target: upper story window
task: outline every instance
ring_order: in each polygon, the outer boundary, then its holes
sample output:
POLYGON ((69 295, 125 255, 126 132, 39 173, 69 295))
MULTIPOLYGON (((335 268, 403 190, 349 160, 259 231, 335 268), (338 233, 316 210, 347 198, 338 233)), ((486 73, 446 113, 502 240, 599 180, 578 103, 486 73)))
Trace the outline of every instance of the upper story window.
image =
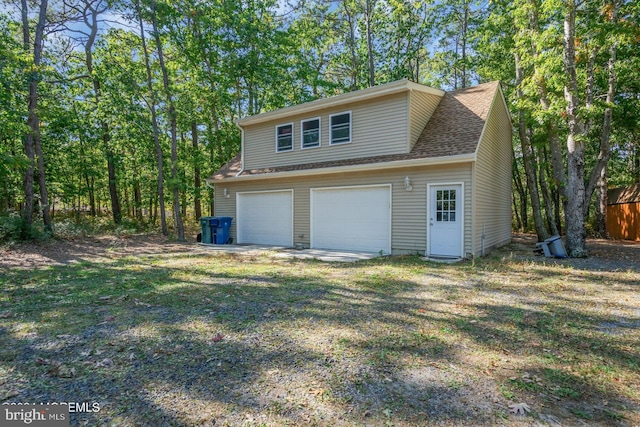
POLYGON ((276 151, 278 152, 293 151, 293 123, 276 126, 276 151))
POLYGON ((301 148, 311 148, 320 146, 320 117, 312 119, 301 121, 301 148))
POLYGON ((338 144, 351 142, 351 112, 346 112, 344 113, 335 114, 330 116, 330 144, 338 144))

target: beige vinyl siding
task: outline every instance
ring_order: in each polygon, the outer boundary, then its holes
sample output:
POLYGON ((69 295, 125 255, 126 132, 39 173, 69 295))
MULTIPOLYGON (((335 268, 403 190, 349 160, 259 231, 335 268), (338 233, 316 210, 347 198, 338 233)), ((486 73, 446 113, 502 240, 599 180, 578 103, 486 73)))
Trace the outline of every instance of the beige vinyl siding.
POLYGON ((474 254, 481 254, 483 225, 485 230, 485 250, 507 243, 511 238, 512 226, 511 222, 512 214, 511 208, 512 188, 512 130, 510 120, 500 91, 497 91, 490 110, 482 137, 477 152, 477 161, 475 166, 474 221, 474 254))
MULTIPOLYGON (((237 192, 287 189, 294 188, 294 243, 310 246, 310 188, 386 184, 392 184, 392 253, 425 253, 427 217, 426 209, 427 197, 427 184, 463 182, 465 190, 465 253, 471 252, 472 245, 471 226, 472 221, 471 210, 471 163, 462 164, 408 168, 368 172, 358 172, 286 178, 225 182, 216 183, 215 214, 219 216, 230 216, 236 218, 236 207, 235 198, 237 192), (404 189, 404 180, 409 175, 414 190, 408 192, 404 189), (229 199, 223 196, 224 187, 229 190, 229 199)), ((231 230, 232 237, 236 238, 235 222, 231 230)))
POLYGON ((423 130, 442 98, 441 96, 436 95, 415 90, 411 92, 409 97, 410 107, 410 126, 409 151, 413 148, 423 130))
POLYGON ((348 103, 327 109, 317 110, 306 114, 289 116, 285 119, 250 125, 244 127, 244 168, 248 170, 291 165, 402 153, 407 151, 408 105, 408 91, 378 98, 364 102, 348 103), (352 118, 351 143, 330 145, 330 115, 351 111, 352 118), (321 147, 301 149, 301 120, 316 118, 321 118, 321 147), (276 153, 275 134, 276 126, 293 122, 294 136, 294 151, 276 153))

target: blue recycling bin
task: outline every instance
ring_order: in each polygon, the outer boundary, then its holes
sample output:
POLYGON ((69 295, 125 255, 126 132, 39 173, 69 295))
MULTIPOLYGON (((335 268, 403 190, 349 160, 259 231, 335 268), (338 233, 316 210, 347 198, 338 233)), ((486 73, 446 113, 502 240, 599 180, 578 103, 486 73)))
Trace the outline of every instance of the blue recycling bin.
POLYGON ((232 221, 232 217, 211 217, 210 222, 212 237, 212 243, 217 244, 226 244, 229 240, 230 229, 232 221))

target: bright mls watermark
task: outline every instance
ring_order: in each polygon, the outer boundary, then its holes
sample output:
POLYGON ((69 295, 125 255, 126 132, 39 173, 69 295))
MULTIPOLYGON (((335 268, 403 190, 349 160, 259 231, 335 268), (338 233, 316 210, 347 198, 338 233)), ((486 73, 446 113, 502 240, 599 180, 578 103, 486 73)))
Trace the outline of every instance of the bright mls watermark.
POLYGON ((69 413, 96 413, 100 411, 101 407, 99 402, 51 402, 35 404, 35 403, 5 403, 0 406, 0 427, 28 426, 45 427, 66 427, 70 426, 69 413))
POLYGON ((69 409, 67 405, 2 405, 0 416, 0 427, 28 426, 47 427, 69 427, 69 409))

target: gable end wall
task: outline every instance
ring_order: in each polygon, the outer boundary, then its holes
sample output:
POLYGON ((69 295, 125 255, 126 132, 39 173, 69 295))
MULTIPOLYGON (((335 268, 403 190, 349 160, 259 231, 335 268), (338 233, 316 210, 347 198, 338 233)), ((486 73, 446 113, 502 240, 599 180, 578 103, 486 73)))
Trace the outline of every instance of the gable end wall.
POLYGON ((475 255, 480 255, 482 250, 482 235, 484 226, 485 238, 484 245, 485 251, 506 244, 511 240, 512 224, 512 213, 511 209, 512 193, 512 130, 509 116, 503 101, 501 92, 498 90, 492 104, 482 138, 477 151, 477 159, 474 171, 474 223, 473 238, 475 255))
POLYGON ((415 90, 410 93, 409 101, 410 103, 410 126, 409 130, 410 134, 409 139, 409 151, 411 150, 417 141, 434 112, 443 97, 436 95, 415 90))

